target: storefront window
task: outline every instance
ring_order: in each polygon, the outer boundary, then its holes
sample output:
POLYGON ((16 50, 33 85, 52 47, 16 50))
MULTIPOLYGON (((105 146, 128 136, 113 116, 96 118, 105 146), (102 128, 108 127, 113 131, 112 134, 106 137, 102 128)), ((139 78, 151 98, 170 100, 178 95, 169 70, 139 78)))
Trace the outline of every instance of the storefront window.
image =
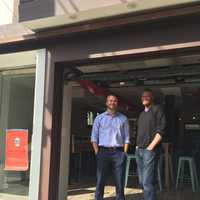
MULTIPOLYGON (((16 70, 4 71, 0 73, 0 199, 9 200, 23 200, 28 199, 29 189, 29 184, 31 157, 31 143, 33 123, 34 92, 35 79, 35 75, 34 70, 29 68, 28 70, 16 70), (6 130, 10 129, 21 130, 19 129, 27 130, 28 134, 28 142, 27 146, 28 152, 28 170, 17 170, 14 165, 12 170, 7 170, 5 164, 6 156, 8 156, 5 150, 6 148, 6 130)), ((17 141, 19 146, 19 138, 17 141)))

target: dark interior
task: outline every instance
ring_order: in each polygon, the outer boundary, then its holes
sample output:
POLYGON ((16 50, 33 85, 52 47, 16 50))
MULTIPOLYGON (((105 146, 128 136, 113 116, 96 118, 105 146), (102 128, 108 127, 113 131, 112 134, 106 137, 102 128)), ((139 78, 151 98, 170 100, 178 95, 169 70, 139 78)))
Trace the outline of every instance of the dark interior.
POLYGON ((154 91, 156 103, 160 104, 163 106, 167 120, 166 134, 163 140, 165 142, 172 143, 173 149, 173 161, 174 172, 177 172, 177 158, 181 155, 187 155, 194 156, 198 170, 200 167, 200 92, 200 55, 184 55, 186 56, 160 58, 138 61, 116 62, 105 64, 99 64, 84 66, 77 66, 69 70, 65 71, 65 80, 73 82, 73 102, 72 106, 71 147, 70 184, 77 184, 89 178, 95 183, 95 178, 96 166, 94 157, 90 142, 90 134, 94 117, 105 110, 105 97, 107 93, 113 93, 119 96, 120 100, 120 111, 127 115, 130 120, 131 133, 131 146, 129 152, 134 154, 136 131, 136 123, 139 112, 143 109, 140 102, 140 96, 144 88, 150 88, 154 91))

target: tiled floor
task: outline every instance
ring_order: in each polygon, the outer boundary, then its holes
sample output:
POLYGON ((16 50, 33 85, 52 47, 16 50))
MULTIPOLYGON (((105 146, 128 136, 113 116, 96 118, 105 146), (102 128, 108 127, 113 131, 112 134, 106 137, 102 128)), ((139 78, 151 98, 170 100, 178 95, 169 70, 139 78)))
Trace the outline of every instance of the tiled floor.
MULTIPOLYGON (((168 191, 158 192, 158 200, 199 200, 200 198, 200 190, 196 191, 198 192, 193 193, 190 185, 185 186, 185 187, 178 191, 172 190, 168 191)), ((94 184, 89 184, 84 186, 84 187, 79 184, 72 185, 68 191, 68 196, 67 200, 94 200, 95 184, 93 183, 94 184)), ((12 187, 10 187, 6 189, 0 191, 0 200, 28 200, 28 196, 27 195, 28 189, 26 185, 12 184, 12 187)), ((137 188, 135 184, 131 188, 131 183, 128 188, 125 189, 126 199, 127 200, 141 200, 142 196, 143 195, 141 190, 137 188)), ((114 186, 107 186, 105 189, 105 200, 115 200, 115 190, 114 186)))
MULTIPOLYGON (((161 192, 158 193, 158 200, 199 200, 200 198, 200 191, 193 193, 190 187, 189 186, 177 191, 172 191, 174 190, 169 191, 165 191, 161 192)), ((68 196, 67 200, 94 200, 94 197, 95 187, 86 187, 88 188, 72 189, 68 191, 68 196)), ((126 200, 141 200, 142 196, 142 191, 136 188, 128 188, 125 190, 126 196, 126 200)), ((115 188, 112 186, 107 186, 105 189, 105 200, 114 200, 115 194, 115 188)))
MULTIPOLYGON (((158 192, 158 200, 199 200, 200 198, 200 190, 196 191, 198 192, 193 193, 190 185, 188 185, 183 188, 177 191, 176 191, 172 189, 169 191, 163 190, 162 192, 158 192)), ((81 185, 74 187, 75 185, 70 187, 68 191, 68 196, 67 200, 94 200, 95 185, 94 184, 90 186, 88 185, 84 187, 81 187, 81 185)), ((142 190, 138 189, 136 188, 138 187, 130 187, 125 189, 126 199, 127 200, 141 200, 141 199, 143 195, 142 190)), ((106 186, 105 188, 105 192, 104 199, 107 200, 115 200, 115 187, 113 186, 106 186)))

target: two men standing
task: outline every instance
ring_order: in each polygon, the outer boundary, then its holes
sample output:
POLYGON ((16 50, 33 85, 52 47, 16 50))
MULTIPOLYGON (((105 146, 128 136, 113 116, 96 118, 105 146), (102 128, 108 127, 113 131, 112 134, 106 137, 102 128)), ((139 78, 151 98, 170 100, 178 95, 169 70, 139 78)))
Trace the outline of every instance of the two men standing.
MULTIPOLYGON (((129 139, 129 125, 127 117, 117 111, 118 107, 118 98, 114 95, 109 95, 106 100, 107 111, 97 116, 94 122, 91 138, 92 143, 97 159, 97 183, 96 187, 95 200, 103 200, 104 190, 107 177, 109 176, 111 172, 113 173, 116 189, 116 200, 125 200, 124 191, 124 179, 126 161, 126 157, 128 149, 129 139)), ((144 200, 156 200, 155 181, 155 177, 157 154, 164 130, 165 126, 165 117, 162 109, 158 106, 153 104, 153 92, 150 90, 145 90, 142 95, 142 103, 145 109, 140 115, 138 119, 138 126, 136 148, 136 153, 139 178, 139 182, 144 192, 144 200)))

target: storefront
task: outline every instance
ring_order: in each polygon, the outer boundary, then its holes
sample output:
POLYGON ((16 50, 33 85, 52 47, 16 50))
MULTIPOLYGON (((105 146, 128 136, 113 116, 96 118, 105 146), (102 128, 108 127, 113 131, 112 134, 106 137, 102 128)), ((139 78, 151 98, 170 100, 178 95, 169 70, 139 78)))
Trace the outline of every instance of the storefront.
MULTIPOLYGON (((16 41, 12 41, 0 44, 0 52, 5 62, 1 64, 4 68, 1 75, 1 97, 1 127, 2 131, 6 129, 28 129, 31 137, 30 167, 30 171, 25 174, 27 178, 25 193, 23 195, 25 199, 36 200, 57 199, 62 200, 66 198, 67 192, 69 171, 71 126, 71 117, 73 84, 67 80, 66 75, 73 71, 71 78, 73 80, 74 75, 78 77, 76 73, 78 68, 84 76, 84 66, 86 74, 98 67, 100 72, 109 72, 106 68, 113 68, 112 64, 121 63, 121 71, 127 71, 123 63, 130 62, 129 67, 133 72, 141 67, 145 68, 141 61, 157 60, 162 59, 167 63, 168 57, 172 60, 178 57, 190 57, 192 63, 192 56, 197 57, 200 53, 200 37, 199 14, 191 9, 184 8, 182 14, 178 14, 178 9, 172 12, 166 11, 157 11, 153 14, 149 13, 136 17, 132 16, 128 16, 120 18, 92 22, 71 27, 63 27, 46 31, 39 32, 35 35, 16 41), (8 61, 12 62, 12 66, 6 66, 8 61), (15 53, 19 54, 18 60, 15 53), (24 60, 29 61, 24 63, 24 60)), ((22 173, 14 174, 5 176, 9 179, 17 179, 22 173)), ((5 133, 0 142, 5 144, 5 133)), ((153 68, 154 66, 149 67, 147 63, 146 68, 153 68)), ((196 12, 200 5, 196 5, 196 12)), ((173 62, 170 65, 173 69, 173 62)), ((2 152, 2 161, 4 158, 2 152)), ((20 177, 17 181, 21 181, 20 177)))
MULTIPOLYGON (((34 156, 31 150, 31 146, 34 142, 33 141, 33 120, 34 98, 35 81, 36 51, 29 51, 23 53, 5 54, 1 54, 0 57, 1 73, 0 71, 1 110, 1 152, 0 158, 1 162, 1 168, 0 199, 27 199, 26 196, 28 196, 29 190, 29 184, 30 176, 34 176, 30 172, 30 166, 34 166, 30 161, 37 162, 39 161, 34 161, 34 156), (27 162, 27 169, 20 169, 17 167, 24 167, 21 165, 17 166, 18 161, 16 160, 14 165, 12 164, 7 167, 7 160, 13 161, 12 152, 8 148, 8 131, 15 130, 16 132, 25 131, 28 136, 28 141, 24 146, 27 152, 28 159, 22 155, 21 159, 22 163, 27 162)), ((19 137, 19 146, 21 146, 20 135, 19 137)))

